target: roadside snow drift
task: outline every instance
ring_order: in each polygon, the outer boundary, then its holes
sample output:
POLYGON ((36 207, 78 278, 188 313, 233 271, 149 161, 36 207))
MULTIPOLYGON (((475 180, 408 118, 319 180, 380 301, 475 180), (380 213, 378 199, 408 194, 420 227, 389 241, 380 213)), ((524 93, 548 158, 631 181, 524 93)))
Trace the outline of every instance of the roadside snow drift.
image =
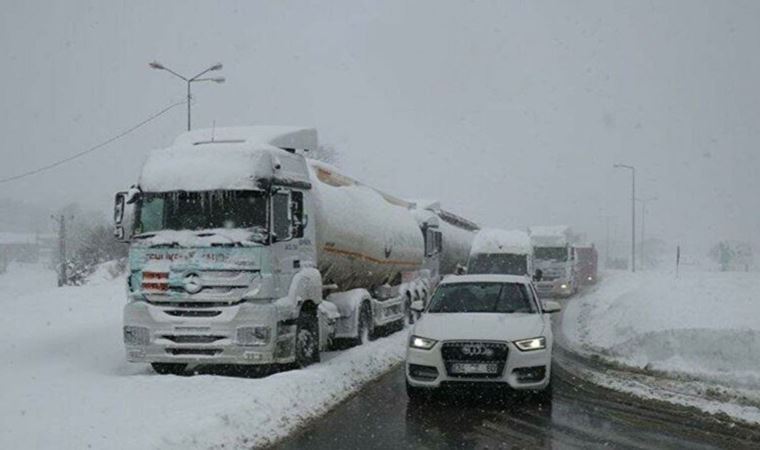
POLYGON ((323 355, 323 362, 303 370, 285 372, 262 378, 244 378, 204 375, 185 377, 155 375, 147 365, 126 364, 121 337, 121 319, 125 296, 124 279, 111 280, 103 270, 91 284, 81 287, 54 288, 55 275, 36 266, 12 266, 6 274, 0 275, 0 303, 5 311, 0 317, 1 334, 0 349, 5 358, 0 369, 0 448, 162 448, 255 447, 287 435, 308 419, 321 414, 403 359, 407 332, 402 332, 361 347, 323 355))
POLYGON ((600 355, 609 360, 642 369, 667 372, 673 375, 704 380, 740 389, 754 390, 760 388, 760 276, 756 273, 686 272, 676 279, 673 274, 608 272, 597 289, 569 303, 563 317, 563 331, 573 347, 582 352, 600 355))

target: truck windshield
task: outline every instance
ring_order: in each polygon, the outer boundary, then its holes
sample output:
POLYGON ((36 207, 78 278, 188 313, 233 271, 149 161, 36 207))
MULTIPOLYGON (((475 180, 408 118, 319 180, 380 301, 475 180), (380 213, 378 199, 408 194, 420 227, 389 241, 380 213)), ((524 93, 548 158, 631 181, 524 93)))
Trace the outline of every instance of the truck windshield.
POLYGON ((524 275, 528 273, 527 263, 527 259, 526 255, 512 254, 491 254, 481 253, 472 256, 468 265, 468 273, 473 274, 499 274, 524 275))
POLYGON ((547 260, 566 261, 568 257, 567 247, 534 247, 534 257, 539 260, 547 260))
POLYGON ((470 282, 464 283, 441 284, 432 298, 428 312, 433 313, 535 313, 537 308, 525 284, 516 283, 470 282))
POLYGON ((137 210, 136 234, 164 230, 198 230, 224 228, 229 229, 253 229, 264 235, 267 228, 267 195, 260 191, 215 191, 193 192, 178 191, 162 193, 144 193, 137 210))

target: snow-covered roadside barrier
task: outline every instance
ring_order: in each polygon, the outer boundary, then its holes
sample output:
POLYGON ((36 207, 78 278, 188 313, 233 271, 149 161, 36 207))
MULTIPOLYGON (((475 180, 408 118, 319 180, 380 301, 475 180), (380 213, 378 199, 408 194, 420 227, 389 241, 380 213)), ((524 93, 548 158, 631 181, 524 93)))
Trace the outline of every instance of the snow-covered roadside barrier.
POLYGON ((402 360, 405 350, 406 332, 401 332, 357 348, 324 354, 323 362, 303 370, 284 372, 262 378, 200 375, 190 377, 158 376, 146 365, 126 364, 121 337, 121 316, 125 299, 123 279, 110 280, 100 275, 93 283, 80 287, 54 288, 55 278, 38 268, 25 268, 0 275, 0 303, 5 309, 0 321, 3 332, 0 345, 4 360, 0 368, 0 448, 162 448, 255 447, 271 442, 292 432, 307 420, 323 413, 402 360))
POLYGON ((677 280, 672 274, 609 272, 598 288, 569 302, 563 314, 562 331, 564 345, 575 352, 600 359, 621 368, 633 369, 640 379, 616 380, 600 376, 604 383, 616 389, 629 391, 649 398, 658 396, 658 389, 665 389, 670 400, 698 407, 709 412, 722 412, 747 421, 760 421, 760 319, 760 276, 749 273, 685 272, 677 280))

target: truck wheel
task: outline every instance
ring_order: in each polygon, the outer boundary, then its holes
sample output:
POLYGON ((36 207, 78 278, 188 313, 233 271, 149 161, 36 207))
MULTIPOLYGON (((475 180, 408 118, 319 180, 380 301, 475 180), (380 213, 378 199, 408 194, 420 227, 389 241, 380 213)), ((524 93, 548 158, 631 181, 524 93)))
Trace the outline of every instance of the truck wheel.
POLYGON ((371 311, 369 305, 365 301, 360 308, 357 330, 357 335, 354 341, 354 345, 361 345, 373 340, 374 334, 374 330, 371 311))
POLYGON ((409 326, 415 324, 415 312, 411 308, 411 301, 412 303, 411 297, 407 294, 404 306, 404 326, 409 326))
POLYGON ((316 317, 306 314, 302 312, 297 321, 295 354, 296 352, 296 367, 301 368, 320 361, 319 336, 318 321, 316 317))
POLYGON ((183 375, 188 365, 184 363, 151 363, 153 370, 157 373, 163 375, 169 374, 176 375, 183 375))

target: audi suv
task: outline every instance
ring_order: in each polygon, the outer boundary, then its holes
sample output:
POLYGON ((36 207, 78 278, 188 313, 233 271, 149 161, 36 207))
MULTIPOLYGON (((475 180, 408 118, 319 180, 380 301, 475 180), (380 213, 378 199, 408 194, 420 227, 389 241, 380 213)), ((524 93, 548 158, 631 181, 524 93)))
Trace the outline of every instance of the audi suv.
POLYGON ((410 334, 406 360, 406 382, 408 396, 413 399, 421 398, 438 388, 467 383, 502 383, 519 390, 547 391, 550 387, 552 343, 553 339, 549 314, 560 310, 559 303, 552 301, 540 302, 530 279, 522 276, 500 275, 464 275, 447 277, 440 283, 424 311, 420 302, 415 302, 412 307, 423 314, 414 326, 410 334))

